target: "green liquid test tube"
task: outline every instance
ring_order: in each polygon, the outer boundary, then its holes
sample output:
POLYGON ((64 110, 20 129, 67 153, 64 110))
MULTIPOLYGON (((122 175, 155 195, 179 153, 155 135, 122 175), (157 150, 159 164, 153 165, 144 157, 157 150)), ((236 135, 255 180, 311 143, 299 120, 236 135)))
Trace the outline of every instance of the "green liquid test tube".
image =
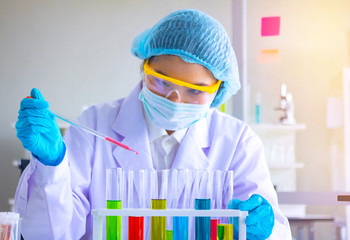
POLYGON ((166 240, 173 240, 173 231, 171 230, 166 230, 166 240))
MULTIPOLYGON (((107 216, 106 219, 106 240, 121 240, 121 225, 122 219, 121 221, 121 216, 107 216)), ((122 207, 122 202, 119 200, 107 200, 107 209, 121 209, 122 207)))
POLYGON ((219 224, 217 225, 218 233, 218 239, 221 240, 232 240, 233 238, 233 224, 219 224))
MULTIPOLYGON (((166 217, 151 217, 151 240, 166 240, 166 217)), ((162 209, 166 209, 166 200, 164 199, 152 199, 151 205, 151 209, 157 210, 162 209)))

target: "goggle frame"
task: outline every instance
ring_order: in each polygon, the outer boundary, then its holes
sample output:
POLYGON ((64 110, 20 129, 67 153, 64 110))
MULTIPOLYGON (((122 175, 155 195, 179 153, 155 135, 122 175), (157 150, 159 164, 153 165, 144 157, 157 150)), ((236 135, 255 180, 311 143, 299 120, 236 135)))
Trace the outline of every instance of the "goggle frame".
POLYGON ((168 81, 177 85, 186 87, 197 90, 201 91, 206 92, 209 94, 211 94, 215 93, 218 89, 221 83, 221 80, 218 80, 214 85, 208 86, 200 86, 193 84, 188 83, 174 78, 169 77, 154 71, 154 70, 151 69, 148 63, 149 60, 147 59, 143 67, 145 75, 152 75, 155 77, 160 78, 164 80, 168 81))

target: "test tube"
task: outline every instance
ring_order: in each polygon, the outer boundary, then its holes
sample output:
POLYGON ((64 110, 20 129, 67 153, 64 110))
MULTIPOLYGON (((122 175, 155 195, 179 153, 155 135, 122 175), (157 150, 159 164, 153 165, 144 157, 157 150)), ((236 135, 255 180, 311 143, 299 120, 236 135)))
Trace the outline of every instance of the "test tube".
MULTIPOLYGON (((183 198, 182 205, 179 205, 179 199, 174 200, 174 204, 175 202, 174 208, 189 208, 189 198, 190 184, 188 180, 189 178, 189 171, 187 170, 177 170, 176 174, 177 176, 173 173, 173 178, 177 178, 174 181, 173 187, 176 192, 172 192, 177 196, 180 196, 183 191, 183 198), (179 183, 180 178, 182 180, 181 184, 181 188, 178 183, 179 183), (180 188, 181 192, 177 192, 180 188)), ((173 240, 187 240, 188 238, 188 232, 189 218, 187 217, 173 217, 173 240)))
POLYGON ((232 240, 233 238, 233 225, 231 224, 218 224, 218 239, 221 240, 232 240))
POLYGON ((137 217, 129 216, 128 236, 128 239, 131 240, 143 240, 144 238, 144 218, 142 217, 137 217))
POLYGON ((222 203, 223 185, 223 172, 218 170, 215 170, 214 173, 214 180, 216 188, 216 190, 214 194, 215 206, 216 209, 221 209, 222 207, 222 203))
MULTIPOLYGON (((158 210, 164 210, 166 209, 168 193, 168 182, 169 170, 156 171, 155 182, 153 186, 153 189, 151 189, 153 197, 151 205, 151 209, 158 210)), ((151 240, 165 240, 166 238, 166 217, 151 217, 151 240)))
POLYGON ((139 170, 139 204, 140 208, 146 208, 146 177, 145 170, 139 170))
POLYGON ((166 240, 173 240, 173 231, 171 230, 166 230, 166 240))
MULTIPOLYGON (((178 192, 178 170, 176 169, 170 169, 168 173, 168 185, 167 204, 167 209, 175 209, 177 208, 178 192)), ((166 225, 167 234, 168 236, 168 231, 171 231, 171 239, 173 239, 174 231, 174 225, 175 217, 167 217, 167 227, 166 225)))
POLYGON ((217 227, 220 221, 218 220, 220 219, 211 219, 211 238, 209 239, 213 240, 217 240, 218 236, 217 227))
MULTIPOLYGON (((200 198, 208 198, 212 199, 213 195, 213 185, 214 187, 213 180, 213 171, 209 170, 203 170, 201 174, 200 187, 200 198)), ((216 188, 216 185, 215 186, 216 188)))
MULTIPOLYGON (((144 198, 144 189, 142 185, 143 183, 144 185, 144 171, 142 170, 138 171, 128 170, 126 175, 128 183, 127 186, 127 194, 128 198, 127 205, 128 208, 135 208, 142 205, 142 200, 140 200, 144 198), (134 198, 134 185, 138 184, 139 188, 139 203, 134 198)), ((128 239, 131 240, 143 240, 144 236, 144 217, 140 217, 130 216, 128 218, 128 239)))
POLYGON ((196 203, 195 205, 196 199, 200 199, 200 184, 201 176, 203 171, 201 170, 194 170, 193 172, 192 170, 193 185, 192 189, 193 189, 191 193, 192 195, 191 207, 192 209, 196 207, 196 203))
MULTIPOLYGON (((106 181, 107 188, 106 193, 106 201, 107 209, 121 209, 122 207, 123 177, 123 172, 121 168, 112 168, 108 169, 107 168, 106 181)), ((122 232, 121 227, 122 221, 120 216, 106 216, 106 240, 121 240, 121 236, 122 232)))
POLYGON ((158 183, 159 183, 159 185, 158 187, 160 191, 159 192, 159 199, 167 199, 168 197, 168 191, 169 179, 169 175, 170 171, 168 170, 162 170, 158 172, 159 176, 158 176, 160 180, 158 183))
POLYGON ((150 209, 152 206, 152 199, 158 199, 158 180, 157 171, 151 170, 149 172, 149 181, 150 189, 149 196, 147 200, 148 201, 147 204, 150 209))
POLYGON ((0 239, 3 240, 8 240, 17 239, 17 235, 16 237, 13 233, 12 235, 13 228, 12 230, 12 225, 10 224, 0 224, 0 239))
POLYGON ((134 199, 133 196, 134 179, 134 172, 133 170, 129 170, 127 171, 128 187, 128 191, 127 195, 128 195, 127 207, 130 208, 134 207, 133 204, 134 199))
POLYGON ((173 239, 176 240, 187 240, 188 238, 188 227, 189 221, 188 217, 174 217, 173 220, 173 239))
MULTIPOLYGON (((165 240, 166 238, 166 217, 151 217, 151 240, 165 240)), ((152 209, 158 210, 162 209, 166 209, 166 200, 164 199, 152 199, 152 209)))
MULTIPOLYGON (((211 230, 211 226, 210 217, 195 217, 195 239, 198 240, 210 240, 211 230)), ((211 202, 210 204, 210 199, 195 199, 195 209, 200 210, 210 210, 211 202)))
MULTIPOLYGON (((106 239, 109 240, 113 240, 115 239, 120 240, 121 238, 121 217, 119 216, 107 216, 106 219, 106 239)), ((118 200, 107 200, 107 209, 121 209, 122 207, 122 201, 118 200)))
MULTIPOLYGON (((229 202, 233 199, 234 194, 233 190, 233 186, 234 178, 233 171, 225 171, 225 174, 223 186, 223 192, 221 205, 223 209, 227 209, 228 207, 229 202)), ((221 223, 228 223, 230 218, 226 217, 222 217, 221 219, 221 223)))

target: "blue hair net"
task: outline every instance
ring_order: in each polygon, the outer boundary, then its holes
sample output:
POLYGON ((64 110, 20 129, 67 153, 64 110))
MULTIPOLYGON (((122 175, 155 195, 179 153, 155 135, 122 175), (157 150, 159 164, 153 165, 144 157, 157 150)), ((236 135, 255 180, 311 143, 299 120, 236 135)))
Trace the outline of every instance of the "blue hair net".
POLYGON ((160 20, 156 25, 142 33, 134 39, 131 50, 132 54, 141 59, 149 59, 150 57, 164 54, 177 55, 187 62, 201 64, 210 70, 213 74, 215 78, 223 81, 210 107, 216 107, 225 102, 240 89, 237 60, 229 38, 227 33, 221 24, 216 20, 210 16, 198 10, 185 9, 176 11, 160 20))

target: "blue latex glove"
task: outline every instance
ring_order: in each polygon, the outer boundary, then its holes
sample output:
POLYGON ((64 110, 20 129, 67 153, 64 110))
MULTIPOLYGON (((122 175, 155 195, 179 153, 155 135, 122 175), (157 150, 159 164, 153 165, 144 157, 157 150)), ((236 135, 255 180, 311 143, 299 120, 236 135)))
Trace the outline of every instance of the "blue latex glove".
POLYGON ((34 88, 31 92, 31 98, 26 98, 21 101, 18 119, 16 124, 17 136, 21 141, 25 149, 29 150, 42 164, 49 166, 56 166, 61 163, 65 155, 66 147, 63 141, 62 136, 54 115, 49 110, 49 105, 47 101, 46 102, 38 89, 34 88))
MULTIPOLYGON (((265 199, 260 195, 254 193, 248 200, 242 201, 237 199, 233 199, 229 202, 228 209, 238 209, 242 211, 248 211, 249 214, 245 221, 247 226, 247 240, 258 240, 267 239, 271 235, 274 224, 274 214, 273 210, 271 206, 266 199, 265 199)), ((234 225, 235 233, 238 233, 238 218, 234 218, 234 225)))

